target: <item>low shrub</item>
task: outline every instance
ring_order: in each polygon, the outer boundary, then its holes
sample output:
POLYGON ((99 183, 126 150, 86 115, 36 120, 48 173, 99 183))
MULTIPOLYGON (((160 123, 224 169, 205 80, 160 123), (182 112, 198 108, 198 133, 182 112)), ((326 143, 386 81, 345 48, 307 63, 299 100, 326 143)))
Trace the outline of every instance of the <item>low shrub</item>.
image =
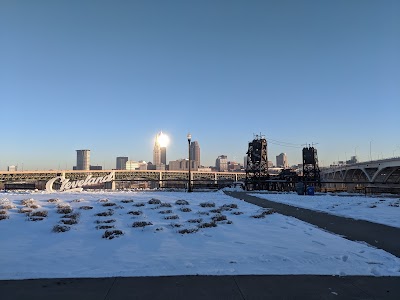
POLYGON ((133 215, 137 216, 142 215, 142 211, 130 211, 127 213, 133 215))
POLYGON ((121 201, 123 203, 131 203, 134 201, 131 199, 126 199, 121 201))
POLYGON ((189 205, 189 202, 185 200, 178 200, 174 203, 177 205, 189 205))
POLYGON ((149 204, 154 204, 152 205, 157 204, 159 204, 157 205, 161 204, 161 201, 158 199, 153 198, 149 200, 148 203, 149 204))
POLYGON ((90 210, 94 208, 91 206, 82 206, 78 208, 84 210, 90 210))
POLYGON ((116 220, 114 219, 110 219, 106 220, 96 220, 95 223, 100 224, 107 224, 116 222, 116 220))
POLYGON ((198 228, 208 228, 217 227, 217 224, 214 222, 204 222, 206 223, 202 223, 198 225, 198 228))
POLYGON ((62 219, 61 218, 60 223, 62 223, 66 225, 74 225, 78 223, 78 220, 76 219, 62 219))
POLYGON ((186 221, 189 223, 200 223, 204 220, 200 218, 198 219, 190 219, 186 221))
POLYGON ((48 215, 48 211, 35 211, 37 212, 32 212, 30 213, 30 217, 47 217, 48 215))
POLYGON ((179 219, 179 216, 177 215, 172 215, 168 216, 165 216, 164 219, 166 220, 170 220, 179 219))
POLYGON ((97 228, 96 229, 100 230, 101 229, 108 229, 115 228, 115 226, 113 225, 99 225, 95 227, 97 228))
POLYGON ((102 237, 102 238, 111 239, 118 237, 124 234, 123 233, 121 230, 106 230, 102 237))
POLYGON ((0 221, 3 220, 10 218, 9 217, 9 216, 5 214, 1 214, 0 217, 0 221))
POLYGON ((114 211, 110 209, 109 210, 102 212, 98 212, 100 213, 95 214, 95 216, 110 216, 114 214, 114 211))
POLYGON ((201 205, 199 206, 204 207, 215 207, 215 203, 211 202, 204 202, 199 204, 201 205))
POLYGON ((184 229, 178 230, 178 233, 183 234, 188 234, 197 232, 199 230, 196 228, 189 228, 191 229, 186 228, 184 229))
POLYGON ((52 230, 53 232, 57 232, 56 233, 69 231, 71 229, 70 226, 60 225, 55 225, 52 230))
POLYGON ((141 221, 137 221, 139 222, 134 222, 132 225, 132 227, 136 228, 140 227, 144 228, 142 227, 153 225, 151 222, 141 221))
POLYGON ((185 212, 191 212, 192 211, 191 208, 187 207, 184 207, 180 208, 180 211, 185 212))
POLYGON ((227 217, 226 216, 221 214, 218 214, 216 215, 211 218, 212 220, 212 221, 216 222, 225 221, 227 220, 227 217))

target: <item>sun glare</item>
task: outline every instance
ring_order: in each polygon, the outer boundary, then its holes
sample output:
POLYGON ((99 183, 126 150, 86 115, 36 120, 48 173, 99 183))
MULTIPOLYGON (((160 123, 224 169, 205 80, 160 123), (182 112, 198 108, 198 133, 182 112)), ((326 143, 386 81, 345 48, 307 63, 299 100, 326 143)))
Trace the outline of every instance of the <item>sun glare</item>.
POLYGON ((162 147, 167 147, 169 143, 169 137, 165 134, 161 132, 158 136, 158 142, 161 148, 162 147))

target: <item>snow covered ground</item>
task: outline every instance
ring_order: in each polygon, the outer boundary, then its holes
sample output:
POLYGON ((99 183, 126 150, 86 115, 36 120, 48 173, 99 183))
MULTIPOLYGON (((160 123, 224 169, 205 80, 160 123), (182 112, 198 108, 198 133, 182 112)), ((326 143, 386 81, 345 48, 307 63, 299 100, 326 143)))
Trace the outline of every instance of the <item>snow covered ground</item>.
POLYGON ((266 194, 258 193, 251 194, 251 195, 277 202, 283 203, 298 207, 306 208, 314 210, 327 212, 334 215, 349 217, 355 219, 359 219, 387 225, 394 227, 400 227, 400 198, 371 197, 348 195, 339 195, 319 194, 312 196, 302 195, 298 195, 295 193, 270 193, 266 194))
POLYGON ((10 279, 74 277, 146 276, 203 274, 212 275, 255 274, 320 274, 343 275, 385 275, 400 276, 400 259, 382 250, 347 240, 290 217, 283 216, 230 197, 220 192, 189 193, 171 192, 158 192, 62 193, 50 194, 37 192, 32 194, 0 193, 0 279, 10 279), (108 236, 106 230, 120 230, 108 236), (161 200, 161 204, 151 204, 153 199, 161 200), (62 226, 68 226, 70 230, 63 232, 52 232, 64 230, 62 226), (186 200, 189 204, 182 204, 176 200, 186 200), (107 229, 103 226, 113 226, 107 229))

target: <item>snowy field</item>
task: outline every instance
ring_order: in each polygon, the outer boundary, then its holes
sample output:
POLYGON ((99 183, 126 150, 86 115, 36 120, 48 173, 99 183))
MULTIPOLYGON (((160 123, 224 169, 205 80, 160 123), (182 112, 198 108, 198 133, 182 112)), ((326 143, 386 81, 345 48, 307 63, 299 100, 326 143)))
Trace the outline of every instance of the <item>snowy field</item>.
POLYGON ((182 275, 293 274, 370 275, 378 276, 385 275, 400 276, 400 259, 382 250, 347 240, 290 217, 286 217, 230 197, 220 192, 189 193, 171 192, 132 192, 53 194, 35 192, 30 194, 0 193, 0 279, 136 276, 182 275))
POLYGON ((387 225, 400 228, 400 198, 370 197, 361 196, 340 195, 318 194, 313 196, 299 195, 295 193, 281 193, 277 194, 271 193, 265 194, 255 193, 251 195, 277 202, 288 204, 292 206, 300 207, 329 213, 335 215, 349 217, 355 219, 359 219, 387 225))

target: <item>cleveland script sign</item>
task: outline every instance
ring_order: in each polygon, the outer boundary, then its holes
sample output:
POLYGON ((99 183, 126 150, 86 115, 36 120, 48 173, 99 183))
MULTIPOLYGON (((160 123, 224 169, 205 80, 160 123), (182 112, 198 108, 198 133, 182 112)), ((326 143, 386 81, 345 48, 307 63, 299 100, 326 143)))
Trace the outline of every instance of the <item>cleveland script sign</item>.
POLYGON ((114 180, 115 175, 114 171, 109 174, 101 177, 92 177, 92 175, 88 175, 84 180, 71 181, 62 176, 58 176, 49 180, 46 184, 46 190, 49 192, 53 192, 56 190, 53 190, 53 186, 56 181, 60 181, 61 185, 60 189, 56 191, 74 192, 81 191, 82 191, 83 187, 97 185, 103 183, 110 182, 114 180))

